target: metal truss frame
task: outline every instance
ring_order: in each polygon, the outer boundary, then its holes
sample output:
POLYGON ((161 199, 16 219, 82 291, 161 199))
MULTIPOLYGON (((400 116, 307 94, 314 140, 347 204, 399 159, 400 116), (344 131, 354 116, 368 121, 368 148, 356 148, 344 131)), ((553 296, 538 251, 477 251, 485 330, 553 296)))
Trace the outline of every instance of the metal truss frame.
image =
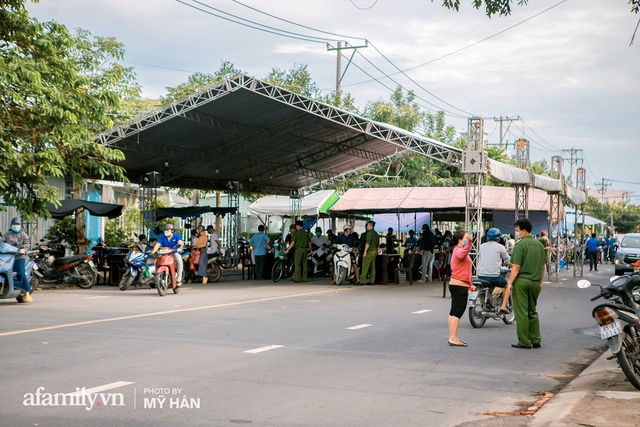
MULTIPOLYGON (((529 211, 528 207, 529 191, 529 185, 514 185, 515 191, 515 220, 523 217, 528 219, 529 211)), ((525 139, 521 139, 516 142, 516 165, 518 168, 525 169, 530 172, 530 150, 529 141, 525 139)))
MULTIPOLYGON (((548 271, 549 281, 559 281, 561 238, 561 217, 562 201, 560 192, 549 192, 550 200, 550 227, 549 231, 550 245, 550 259, 548 260, 550 268, 548 271)), ((561 156, 552 156, 551 161, 551 174, 552 178, 563 180, 562 171, 562 167, 563 161, 561 156)))
MULTIPOLYGON (((184 153, 185 149, 165 147, 151 147, 151 144, 140 144, 128 139, 143 131, 175 117, 179 117, 221 130, 244 135, 253 141, 257 138, 274 138, 274 131, 284 135, 289 131, 287 122, 265 129, 258 128, 221 120, 193 111, 200 106, 238 90, 248 90, 351 129, 359 133, 358 137, 338 143, 331 143, 323 153, 301 159, 298 164, 284 169, 284 173, 296 172, 323 182, 340 175, 333 171, 316 171, 308 169, 309 165, 318 160, 339 152, 344 152, 374 161, 382 160, 388 156, 358 148, 362 143, 375 139, 382 140, 452 166, 462 167, 462 150, 428 138, 424 138, 391 126, 369 120, 340 109, 283 89, 243 74, 238 74, 232 78, 168 105, 164 109, 96 135, 94 139, 101 144, 112 147, 175 156, 185 162, 195 157, 200 161, 213 158, 218 152, 208 154, 204 160, 201 152, 184 153)), ((194 188, 213 190, 218 189, 215 181, 182 179, 183 173, 163 173, 163 183, 175 186, 184 186, 197 183, 202 185, 194 188)), ((235 151, 240 144, 236 141, 220 150, 235 151)), ((254 186, 255 192, 268 193, 271 188, 267 186, 254 186)), ((300 125, 304 123, 304 118, 292 119, 290 126, 300 125)), ((322 140, 313 143, 325 144, 322 140)))
POLYGON ((482 208, 482 190, 484 178, 486 171, 486 153, 484 150, 484 120, 479 117, 473 117, 468 119, 467 143, 463 156, 462 171, 465 177, 465 194, 466 198, 465 215, 465 230, 468 232, 476 231, 476 236, 473 240, 472 248, 470 254, 473 261, 473 275, 477 276, 477 268, 479 264, 479 258, 481 239, 484 233, 483 227, 482 208))
MULTIPOLYGON (((583 277, 584 269, 584 248, 581 242, 585 237, 585 215, 586 203, 579 206, 575 206, 576 218, 574 225, 574 234, 575 248, 581 247, 579 257, 574 256, 574 264, 573 276, 576 277, 579 270, 579 277, 583 277), (580 236, 578 239, 578 229, 580 232, 580 236)), ((576 172, 576 180, 577 188, 587 194, 586 181, 586 169, 582 168, 578 168, 576 172)))

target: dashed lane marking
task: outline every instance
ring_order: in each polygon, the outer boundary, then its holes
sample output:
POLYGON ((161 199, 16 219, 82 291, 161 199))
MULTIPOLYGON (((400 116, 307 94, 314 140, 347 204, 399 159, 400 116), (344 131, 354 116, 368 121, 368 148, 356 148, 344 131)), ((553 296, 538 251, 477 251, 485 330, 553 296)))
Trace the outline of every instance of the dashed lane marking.
POLYGON ((426 310, 423 310, 412 312, 412 314, 421 314, 433 311, 429 309, 424 309, 426 310))
POLYGON ((350 330, 356 330, 372 326, 372 324, 361 324, 354 326, 345 328, 345 329, 350 330))
POLYGON ((259 353, 275 349, 285 347, 281 345, 269 345, 271 346, 267 346, 255 349, 244 351, 244 353, 248 353, 253 354, 259 353))

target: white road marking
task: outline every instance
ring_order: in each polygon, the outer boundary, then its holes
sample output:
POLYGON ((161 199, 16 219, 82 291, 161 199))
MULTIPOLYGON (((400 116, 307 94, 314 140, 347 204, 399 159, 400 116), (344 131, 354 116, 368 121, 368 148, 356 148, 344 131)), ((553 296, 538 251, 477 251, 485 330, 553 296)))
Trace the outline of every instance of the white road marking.
MULTIPOLYGON (((117 388, 132 384, 135 382, 118 381, 116 382, 84 390, 84 394, 87 395, 103 391, 117 388)), ((67 394, 70 396, 79 396, 83 394, 82 390, 74 392, 67 394)))
POLYGON ((345 328, 345 329, 350 330, 355 330, 364 328, 372 326, 372 324, 362 324, 354 326, 345 328))
POLYGON ((252 354, 259 353, 275 349, 280 348, 285 346, 279 345, 271 345, 269 346, 263 347, 251 350, 245 351, 243 352, 252 354))
POLYGON ((106 298, 109 296, 95 296, 91 297, 88 297, 82 298, 86 300, 87 299, 95 299, 106 298))
POLYGON ((415 311, 417 312, 412 312, 412 314, 421 314, 433 311, 429 309, 424 309, 426 310, 415 311))
POLYGON ((93 320, 73 323, 50 326, 38 328, 0 333, 0 337, 28 333, 45 331, 63 328, 73 327, 108 322, 118 321, 155 316, 211 309, 227 307, 270 301, 307 296, 323 294, 329 292, 334 293, 350 291, 358 288, 345 288, 339 290, 335 289, 298 294, 296 294, 243 301, 204 306, 171 310, 110 318, 93 320))

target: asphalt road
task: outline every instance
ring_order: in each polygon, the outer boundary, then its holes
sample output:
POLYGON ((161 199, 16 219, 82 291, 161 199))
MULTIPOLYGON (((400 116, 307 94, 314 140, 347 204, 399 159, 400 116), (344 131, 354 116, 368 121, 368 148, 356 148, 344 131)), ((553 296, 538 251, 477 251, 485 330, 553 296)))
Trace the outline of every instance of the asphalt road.
MULTIPOLYGON (((33 305, 0 300, 0 348, 2 384, 0 391, 0 426, 230 426, 249 423, 260 426, 450 426, 487 419, 486 411, 516 411, 537 401, 539 393, 560 388, 599 355, 603 342, 595 336, 595 323, 591 317, 593 289, 578 289, 570 272, 562 274, 560 283, 545 284, 538 304, 543 334, 542 349, 520 350, 509 347, 516 339, 515 326, 489 319, 483 329, 472 329, 465 313, 458 335, 470 345, 467 349, 448 346, 447 318, 451 299, 443 299, 441 283, 337 288, 321 278, 304 284, 222 280, 219 284, 186 284, 180 294, 161 297, 153 290, 119 291, 116 286, 36 292, 33 305), (45 394, 81 392, 83 387, 94 392, 65 403, 45 394)), ((603 282, 614 270, 606 265, 596 278, 603 282)))

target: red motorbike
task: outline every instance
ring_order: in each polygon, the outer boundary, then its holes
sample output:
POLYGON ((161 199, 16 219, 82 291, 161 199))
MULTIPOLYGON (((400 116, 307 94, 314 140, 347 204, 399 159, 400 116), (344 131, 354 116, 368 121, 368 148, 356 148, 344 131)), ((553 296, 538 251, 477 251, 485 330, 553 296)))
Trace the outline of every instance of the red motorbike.
POLYGON ((156 261, 156 269, 155 282, 158 294, 163 297, 166 293, 170 283, 174 293, 179 293, 180 288, 177 286, 175 265, 174 260, 174 254, 175 250, 167 247, 163 247, 157 252, 159 256, 156 261))

